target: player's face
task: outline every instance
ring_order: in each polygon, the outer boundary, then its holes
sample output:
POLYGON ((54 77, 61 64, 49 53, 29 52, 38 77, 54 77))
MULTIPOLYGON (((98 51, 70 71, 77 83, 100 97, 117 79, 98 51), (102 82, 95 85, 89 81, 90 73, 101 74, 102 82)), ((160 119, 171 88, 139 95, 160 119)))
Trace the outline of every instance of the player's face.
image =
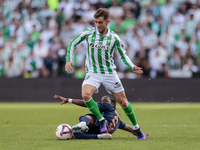
POLYGON ((103 31, 106 31, 108 23, 109 23, 109 20, 104 20, 104 17, 98 17, 100 18, 95 18, 95 24, 100 34, 101 32, 101 34, 105 32, 103 31))
POLYGON ((103 96, 101 99, 101 103, 107 103, 111 104, 111 101, 110 97, 106 96, 103 96))

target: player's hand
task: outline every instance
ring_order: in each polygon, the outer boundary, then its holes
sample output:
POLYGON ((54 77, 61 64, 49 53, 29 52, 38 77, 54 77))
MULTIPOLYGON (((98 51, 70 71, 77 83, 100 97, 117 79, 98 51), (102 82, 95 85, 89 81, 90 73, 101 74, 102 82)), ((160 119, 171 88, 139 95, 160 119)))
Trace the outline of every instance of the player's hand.
POLYGON ((68 61, 67 63, 66 61, 65 70, 69 73, 73 70, 72 66, 73 68, 74 64, 72 61, 68 61))
POLYGON ((67 103, 68 102, 68 98, 64 98, 64 97, 58 95, 54 95, 55 100, 56 99, 60 99, 62 101, 61 104, 61 105, 67 103))
POLYGON ((141 67, 133 66, 133 72, 134 72, 138 74, 142 74, 143 72, 143 71, 141 67))

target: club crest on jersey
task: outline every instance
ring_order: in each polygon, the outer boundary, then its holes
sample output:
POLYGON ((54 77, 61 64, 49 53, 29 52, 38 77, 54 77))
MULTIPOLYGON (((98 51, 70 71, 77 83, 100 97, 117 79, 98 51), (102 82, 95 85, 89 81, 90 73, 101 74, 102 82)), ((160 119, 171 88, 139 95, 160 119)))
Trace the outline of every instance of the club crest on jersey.
POLYGON ((111 38, 109 37, 107 41, 110 42, 111 42, 111 38))
POLYGON ((109 46, 102 45, 98 44, 90 43, 90 47, 92 48, 103 49, 108 50, 109 48, 109 46))

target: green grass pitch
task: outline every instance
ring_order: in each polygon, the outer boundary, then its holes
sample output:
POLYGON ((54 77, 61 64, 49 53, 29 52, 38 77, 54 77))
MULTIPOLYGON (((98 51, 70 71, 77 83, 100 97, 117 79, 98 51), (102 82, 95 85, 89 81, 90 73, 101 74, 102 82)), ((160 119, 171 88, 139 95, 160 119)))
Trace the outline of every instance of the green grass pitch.
MULTIPOLYGON (((137 140, 137 138, 129 133, 124 131, 118 130, 113 134, 113 140, 58 140, 55 135, 56 128, 59 124, 66 123, 72 125, 77 124, 79 116, 89 112, 87 108, 83 108, 72 104, 60 105, 60 103, 0 103, 0 150, 57 150, 61 149, 74 150, 106 150, 110 149, 115 150, 170 150, 200 150, 200 103, 132 103, 134 109, 137 117, 138 122, 144 132, 149 134, 149 137, 144 141, 137 140)), ((132 125, 119 105, 118 104, 117 107, 121 120, 128 124, 132 125)))

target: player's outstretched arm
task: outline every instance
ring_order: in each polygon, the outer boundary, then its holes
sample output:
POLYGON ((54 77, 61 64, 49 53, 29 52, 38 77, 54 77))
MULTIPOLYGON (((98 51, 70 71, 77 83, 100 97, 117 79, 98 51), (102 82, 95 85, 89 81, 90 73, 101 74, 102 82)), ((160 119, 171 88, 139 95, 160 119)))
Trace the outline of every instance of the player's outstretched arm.
POLYGON ((142 74, 143 72, 142 68, 140 67, 138 67, 134 65, 132 69, 134 70, 132 71, 138 74, 142 74))
MULTIPOLYGON (((79 106, 86 107, 86 106, 83 100, 79 99, 72 99, 71 102, 72 103, 79 106)), ((62 101, 61 104, 61 105, 69 102, 69 98, 66 98, 58 95, 54 95, 55 100, 56 99, 60 99, 62 101)))

